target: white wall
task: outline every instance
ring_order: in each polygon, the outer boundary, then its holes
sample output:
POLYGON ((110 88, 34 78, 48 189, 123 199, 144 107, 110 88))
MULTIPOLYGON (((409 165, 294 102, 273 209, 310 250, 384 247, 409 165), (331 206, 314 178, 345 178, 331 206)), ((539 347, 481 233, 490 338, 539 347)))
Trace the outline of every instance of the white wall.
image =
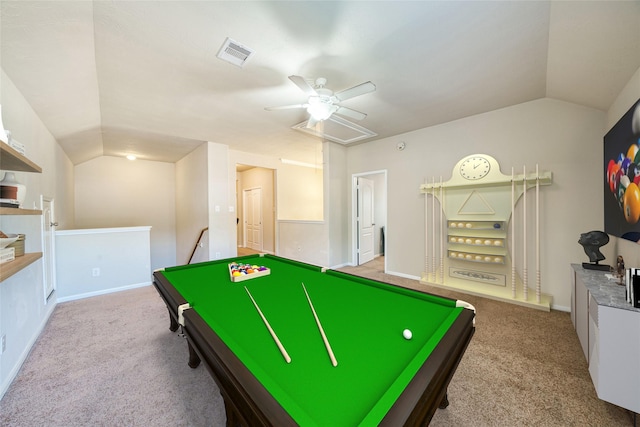
POLYGON ((351 185, 350 177, 347 173, 347 148, 339 144, 331 142, 323 142, 324 166, 324 215, 325 219, 323 240, 314 242, 312 247, 317 246, 322 252, 326 251, 326 260, 319 264, 328 267, 336 267, 344 265, 350 258, 349 235, 349 224, 350 218, 349 209, 351 185))
POLYGON ((207 142, 208 170, 208 199, 209 253, 210 259, 216 259, 234 257, 237 253, 236 212, 235 163, 231 162, 228 145, 207 142))
POLYGON ((489 154, 498 160, 503 173, 509 173, 512 167, 521 170, 524 164, 533 171, 537 162, 541 171, 550 170, 554 173, 553 185, 541 189, 541 248, 542 292, 554 295, 553 306, 566 309, 570 306, 570 289, 568 285, 569 263, 583 261, 584 254, 577 240, 584 230, 603 228, 601 172, 602 156, 602 139, 605 127, 605 112, 551 99, 542 99, 495 111, 348 148, 348 175, 379 169, 388 169, 388 202, 386 263, 389 272, 419 277, 424 268, 424 201, 419 189, 420 184, 434 176, 445 181, 451 178, 453 166, 463 157, 475 153, 489 154), (395 150, 400 139, 408 144, 404 151, 395 150))
MULTIPOLYGON (((73 227, 73 166, 53 137, 24 98, 4 72, 0 70, 0 99, 4 127, 12 132, 13 137, 25 146, 27 157, 43 168, 43 173, 16 172, 16 178, 27 186, 25 206, 31 208, 35 205, 40 209, 40 195, 53 196, 56 207, 56 217, 60 227, 73 227)), ((0 357, 0 399, 5 392, 16 374, 55 306, 56 293, 45 303, 42 261, 37 261, 6 280, 0 283, 0 336, 6 335, 6 350, 0 357)), ((42 251, 40 236, 42 228, 42 216, 1 216, 0 221, 0 229, 7 233, 16 232, 26 233, 26 251, 42 251)))
POLYGON ((151 263, 152 269, 176 265, 176 183, 175 164, 140 160, 131 161, 124 158, 102 156, 75 166, 75 211, 76 229, 142 226, 151 226, 151 263))
POLYGON ((59 301, 66 301, 150 285, 152 274, 150 266, 150 227, 124 227, 120 228, 106 228, 57 231, 55 237, 56 250, 57 292, 59 301))
POLYGON ((323 221, 323 169, 287 164, 282 164, 278 169, 278 193, 277 197, 278 213, 278 220, 323 221))
MULTIPOLYGON (((180 265, 188 263, 196 243, 203 229, 208 227, 208 209, 207 144, 203 144, 176 163, 176 236, 177 258, 176 263, 180 265)), ((208 260, 208 246, 206 252, 208 260)))

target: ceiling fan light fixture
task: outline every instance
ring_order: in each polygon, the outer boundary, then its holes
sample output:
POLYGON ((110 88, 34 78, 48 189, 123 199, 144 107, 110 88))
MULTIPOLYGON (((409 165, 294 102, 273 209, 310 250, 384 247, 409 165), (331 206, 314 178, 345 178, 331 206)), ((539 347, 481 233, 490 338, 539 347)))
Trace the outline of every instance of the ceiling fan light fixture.
POLYGON ((314 119, 318 121, 322 121, 327 119, 336 111, 338 107, 330 103, 324 102, 318 97, 310 97, 307 109, 307 111, 314 119))

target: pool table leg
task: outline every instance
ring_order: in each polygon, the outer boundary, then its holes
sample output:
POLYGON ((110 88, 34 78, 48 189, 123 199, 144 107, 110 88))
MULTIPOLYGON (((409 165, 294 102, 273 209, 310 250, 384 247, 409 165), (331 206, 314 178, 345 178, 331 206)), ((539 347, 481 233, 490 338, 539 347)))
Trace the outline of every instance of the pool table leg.
POLYGON ((440 410, 441 409, 444 409, 448 407, 449 406, 448 395, 448 394, 445 390, 445 393, 439 405, 440 410))
POLYGON ((225 406, 226 418, 226 427, 239 427, 243 425, 242 419, 238 415, 236 411, 235 407, 228 403, 228 399, 223 394, 223 401, 225 406))
POLYGON ((193 348, 191 342, 190 343, 187 339, 188 345, 189 355, 189 359, 188 366, 192 368, 193 369, 197 368, 201 362, 201 360, 194 349, 193 348))
POLYGON ((168 312, 169 310, 170 326, 170 331, 174 332, 178 330, 179 325, 175 318, 173 316, 170 308, 167 306, 168 312))

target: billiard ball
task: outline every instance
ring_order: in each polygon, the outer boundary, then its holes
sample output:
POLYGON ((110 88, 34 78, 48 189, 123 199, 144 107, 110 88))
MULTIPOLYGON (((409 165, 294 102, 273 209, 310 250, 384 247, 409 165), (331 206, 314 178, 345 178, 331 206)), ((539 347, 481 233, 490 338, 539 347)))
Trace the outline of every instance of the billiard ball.
POLYGON ((617 172, 620 170, 620 166, 616 163, 614 163, 609 173, 609 187, 611 191, 615 193, 617 188, 615 183, 616 181, 617 172))
POLYGON ((450 242, 454 243, 457 242, 457 238, 455 236, 451 236, 450 238, 450 242))
POLYGON ((626 157, 630 159, 632 161, 634 161, 637 154, 639 150, 638 144, 634 144, 636 143, 630 145, 628 151, 627 150, 627 155, 626 157))
POLYGON ((631 163, 631 161, 630 159, 625 157, 621 164, 621 169, 626 176, 626 174, 628 169, 631 163))
POLYGON ((492 245, 493 242, 491 242, 493 241, 488 239, 484 241, 484 244, 487 245, 492 245))
POLYGON ((448 225, 452 228, 456 228, 457 226, 458 225, 454 222, 452 222, 448 225))
POLYGON ((407 340, 410 340, 412 338, 412 334, 411 330, 407 329, 404 329, 403 333, 403 337, 407 340))
POLYGON ((476 245, 481 245, 483 243, 481 239, 476 239, 475 242, 476 245))
POLYGON ((623 198, 627 188, 629 186, 630 182, 629 178, 625 175, 624 175, 620 177, 620 182, 619 182, 617 195, 620 206, 622 206, 623 202, 623 198))
POLYGON ((621 166, 622 163, 625 158, 625 155, 623 153, 619 153, 619 154, 616 159, 616 163, 621 166))
POLYGON ((629 178, 631 182, 635 182, 634 181, 640 174, 640 169, 636 163, 631 163, 628 168, 626 174, 629 178))
POLYGON ((617 196, 618 192, 618 190, 621 178, 624 174, 623 175, 622 169, 618 169, 615 174, 614 178, 612 182, 612 187, 611 189, 613 193, 617 196))
POLYGON ((625 192, 623 198, 623 211, 625 219, 628 223, 633 224, 637 223, 640 218, 640 188, 634 183, 630 183, 625 192))
POLYGON ((457 257, 457 252, 451 251, 449 254, 449 256, 453 258, 457 257))
POLYGON ((615 163, 612 158, 611 160, 609 160, 606 171, 607 176, 606 177, 606 181, 608 185, 610 185, 612 177, 612 174, 613 168, 616 163, 615 163))

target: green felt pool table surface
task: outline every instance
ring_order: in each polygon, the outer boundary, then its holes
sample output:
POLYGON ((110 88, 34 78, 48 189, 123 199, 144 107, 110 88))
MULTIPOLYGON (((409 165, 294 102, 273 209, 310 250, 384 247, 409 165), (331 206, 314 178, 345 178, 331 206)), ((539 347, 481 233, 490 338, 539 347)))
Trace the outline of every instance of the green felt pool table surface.
POLYGON ((429 358, 436 347, 466 309, 457 307, 454 300, 337 272, 279 257, 266 255, 243 257, 170 268, 158 273, 174 288, 299 426, 339 426, 378 425, 429 358), (231 281, 228 264, 233 261, 267 267, 271 274, 239 282, 231 281), (333 366, 303 288, 303 282, 339 364, 333 366), (287 363, 248 294, 248 290, 291 358, 291 362, 287 363), (403 338, 405 328, 412 331, 412 339, 403 338))

